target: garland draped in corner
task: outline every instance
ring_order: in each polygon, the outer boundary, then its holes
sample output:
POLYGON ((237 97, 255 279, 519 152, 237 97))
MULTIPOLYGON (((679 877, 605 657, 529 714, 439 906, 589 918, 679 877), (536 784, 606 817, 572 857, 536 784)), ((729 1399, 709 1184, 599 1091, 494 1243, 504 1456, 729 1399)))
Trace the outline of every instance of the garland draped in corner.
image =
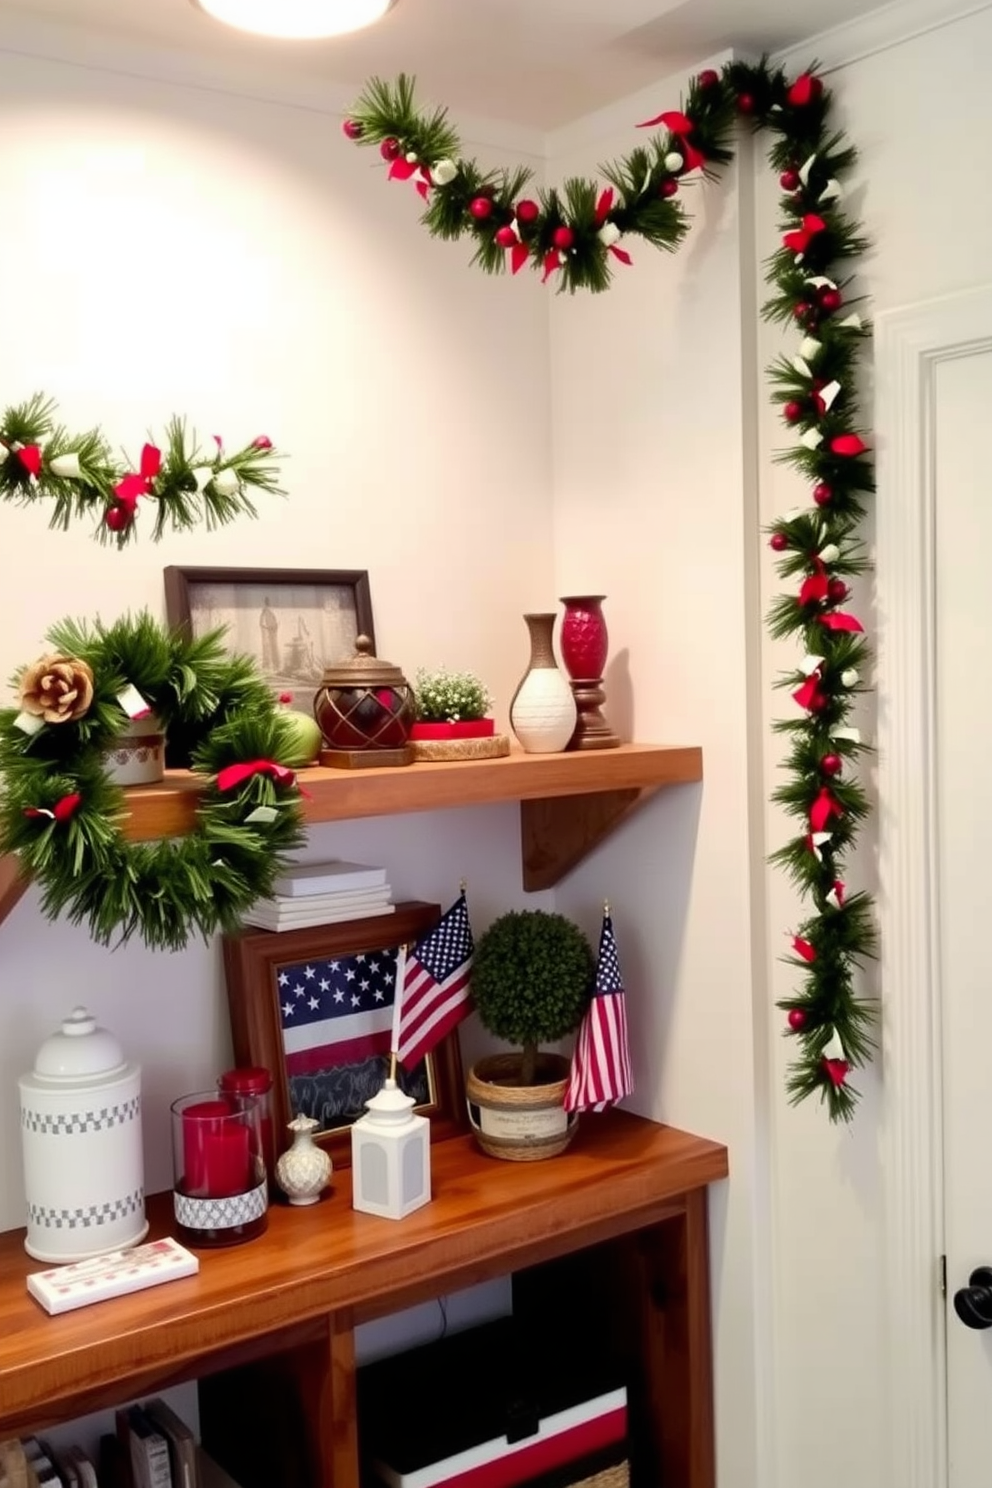
POLYGON ((221 630, 196 638, 166 631, 144 613, 106 627, 64 620, 47 633, 53 651, 15 678, 21 705, 0 712, 0 851, 18 854, 23 871, 41 884, 43 913, 85 923, 97 943, 125 942, 136 932, 153 949, 182 949, 193 931, 204 936, 237 929, 243 912, 259 897, 269 896, 288 851, 300 845, 304 837, 296 773, 297 735, 248 657, 227 655, 221 630), (128 843, 121 830, 127 809, 122 791, 106 774, 106 757, 130 720, 153 714, 168 735, 170 751, 202 778, 194 830, 177 840, 128 843))
POLYGON ((74 436, 55 421, 55 404, 37 393, 25 403, 7 408, 0 417, 0 499, 30 504, 40 501, 52 502, 50 527, 67 529, 74 518, 87 516, 99 518, 95 536, 124 546, 135 533, 135 520, 141 499, 150 499, 156 512, 152 536, 157 542, 168 525, 174 530, 191 529, 202 515, 208 529, 227 524, 240 515, 256 516, 250 490, 281 495, 272 441, 263 434, 236 451, 226 452, 220 436, 213 435, 212 446, 205 453, 187 432, 184 420, 174 416, 167 425, 164 449, 145 442, 135 466, 115 458, 99 428, 74 436))
POLYGON ((434 237, 473 240, 475 263, 488 273, 531 267, 563 290, 606 290, 617 267, 630 266, 634 240, 674 251, 689 229, 679 198, 682 181, 696 171, 710 177, 733 158, 732 138, 738 116, 774 134, 769 160, 779 176, 784 208, 781 243, 769 262, 766 318, 792 324, 802 336, 794 356, 780 356, 769 369, 773 397, 798 443, 779 457, 794 466, 809 484, 810 506, 773 523, 770 540, 781 577, 795 586, 774 601, 767 621, 772 636, 797 638, 805 654, 783 679, 797 712, 774 726, 790 740, 784 766, 789 778, 773 796, 799 823, 797 835, 772 857, 793 880, 810 908, 791 939, 790 963, 803 973, 798 991, 780 1003, 795 1048, 786 1086, 794 1103, 818 1092, 833 1119, 851 1119, 859 1096, 848 1075, 872 1058, 874 1009, 854 989, 855 968, 875 952, 871 897, 846 891, 844 862, 870 803, 849 769, 866 747, 848 721, 870 656, 861 622, 846 606, 849 580, 867 567, 858 533, 873 484, 872 460, 859 425, 855 385, 859 351, 869 332, 848 295, 847 265, 867 247, 857 223, 844 211, 842 179, 856 160, 854 147, 828 124, 830 94, 813 70, 791 81, 765 61, 701 72, 691 83, 682 109, 663 112, 639 126, 657 131, 629 154, 600 168, 606 184, 579 177, 526 196, 531 173, 524 168, 484 170, 465 156, 445 110, 418 111, 410 78, 371 80, 342 128, 360 145, 378 145, 391 179, 412 182, 424 203, 422 221, 434 237))

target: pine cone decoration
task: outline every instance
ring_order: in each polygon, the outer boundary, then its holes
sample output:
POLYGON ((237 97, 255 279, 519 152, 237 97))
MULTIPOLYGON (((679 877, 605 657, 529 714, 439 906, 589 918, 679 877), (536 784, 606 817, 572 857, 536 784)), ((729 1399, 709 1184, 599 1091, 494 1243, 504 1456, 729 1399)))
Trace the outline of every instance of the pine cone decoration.
POLYGON ((42 718, 46 723, 55 724, 78 720, 86 714, 93 700, 94 686, 93 672, 86 662, 70 657, 50 654, 24 669, 20 678, 20 704, 23 711, 42 718))

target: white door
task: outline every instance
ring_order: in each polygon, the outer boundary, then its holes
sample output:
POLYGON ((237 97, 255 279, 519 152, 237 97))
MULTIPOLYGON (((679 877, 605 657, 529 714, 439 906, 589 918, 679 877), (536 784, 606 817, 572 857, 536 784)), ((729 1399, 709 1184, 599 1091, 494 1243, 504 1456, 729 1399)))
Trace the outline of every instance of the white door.
POLYGON ((992 1481, 992 1014, 992 460, 988 446, 992 423, 992 345, 975 345, 966 353, 939 361, 934 367, 935 661, 935 775, 938 953, 943 1028, 944 1212, 947 1279, 948 1482, 951 1488, 987 1488, 992 1481), (988 1274, 969 1287, 971 1273, 987 1266, 988 1274), (958 1308, 972 1325, 962 1323, 958 1308))
POLYGON ((992 286, 880 318, 877 372, 880 445, 878 523, 880 874, 883 1020, 887 1111, 887 1264, 893 1471, 890 1488, 989 1488, 992 1483, 992 286), (941 1258, 946 1268, 946 1293, 941 1295, 941 1258))

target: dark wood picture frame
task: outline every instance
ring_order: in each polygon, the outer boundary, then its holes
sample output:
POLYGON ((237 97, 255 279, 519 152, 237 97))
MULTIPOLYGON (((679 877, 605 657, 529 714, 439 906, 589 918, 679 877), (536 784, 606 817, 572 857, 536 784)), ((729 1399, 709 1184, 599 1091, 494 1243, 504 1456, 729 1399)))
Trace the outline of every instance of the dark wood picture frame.
MULTIPOLYGON (((410 901, 398 904, 394 913, 281 933, 248 929, 223 937, 223 955, 236 1066, 240 1067, 262 1066, 272 1072, 272 1114, 276 1157, 291 1144, 287 1125, 293 1114, 280 1017, 279 968, 301 963, 371 953, 418 940, 437 924, 442 912, 438 904, 410 901)), ((457 1029, 441 1041, 425 1062, 429 1096, 416 1110, 430 1119, 432 1142, 462 1134, 468 1127, 457 1029)), ((342 1125, 314 1133, 314 1140, 329 1152, 335 1167, 349 1167, 351 1162, 350 1128, 359 1111, 342 1125)), ((383 1078, 388 1072, 388 1059, 383 1059, 383 1078)))
MULTIPOLYGON (((231 650, 251 654, 276 693, 292 692, 303 712, 309 710, 325 664, 345 660, 354 653, 353 637, 367 634, 376 650, 369 574, 364 570, 183 567, 169 566, 163 571, 168 625, 190 636, 223 621, 223 616, 209 619, 206 625, 196 627, 197 595, 213 589, 254 592, 253 609, 261 603, 270 616, 269 628, 260 636, 253 625, 250 642, 244 632, 231 635, 231 650), (299 599, 300 591, 336 591, 339 600, 343 597, 348 614, 347 637, 332 648, 340 654, 317 655, 316 648, 326 623, 335 612, 324 615, 299 599), (296 613, 297 635, 286 644, 279 641, 281 615, 278 597, 270 608, 269 597, 281 592, 285 600, 295 590, 298 610, 305 609, 310 618, 310 625, 300 613, 296 613), (350 635, 352 614, 355 636, 350 635), (291 658, 295 651, 296 675, 291 658)), ((225 605, 237 621, 240 605, 225 605)))

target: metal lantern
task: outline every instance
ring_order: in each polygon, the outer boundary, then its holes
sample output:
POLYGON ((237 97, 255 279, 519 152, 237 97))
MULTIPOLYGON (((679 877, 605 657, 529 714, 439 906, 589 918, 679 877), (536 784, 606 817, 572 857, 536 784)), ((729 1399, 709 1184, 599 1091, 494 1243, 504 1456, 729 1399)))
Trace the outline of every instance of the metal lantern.
POLYGON ((413 752, 408 740, 416 714, 415 695, 400 668, 373 656, 371 639, 363 635, 357 637, 355 657, 327 666, 314 702, 314 713, 321 730, 325 745, 320 754, 321 765, 345 768, 380 765, 407 765, 413 762, 413 752))

